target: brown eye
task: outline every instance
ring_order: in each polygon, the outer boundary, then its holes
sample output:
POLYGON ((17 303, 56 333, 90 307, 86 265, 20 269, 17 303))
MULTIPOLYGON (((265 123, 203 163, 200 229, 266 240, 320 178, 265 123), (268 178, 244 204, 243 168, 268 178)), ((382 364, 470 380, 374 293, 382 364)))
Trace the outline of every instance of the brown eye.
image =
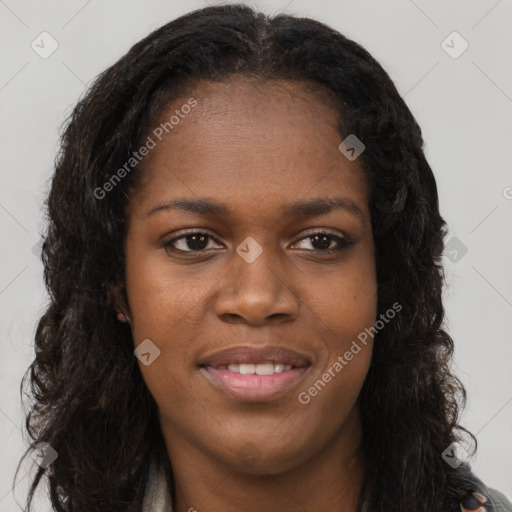
POLYGON ((313 249, 307 249, 326 253, 331 253, 339 251, 353 244, 345 238, 325 231, 313 233, 305 237, 295 244, 302 243, 309 240, 309 244, 313 249))
POLYGON ((207 249, 211 249, 216 247, 209 247, 209 242, 214 241, 213 237, 206 233, 200 232, 190 232, 184 234, 169 241, 164 244, 165 248, 167 248, 179 252, 199 252, 207 249))

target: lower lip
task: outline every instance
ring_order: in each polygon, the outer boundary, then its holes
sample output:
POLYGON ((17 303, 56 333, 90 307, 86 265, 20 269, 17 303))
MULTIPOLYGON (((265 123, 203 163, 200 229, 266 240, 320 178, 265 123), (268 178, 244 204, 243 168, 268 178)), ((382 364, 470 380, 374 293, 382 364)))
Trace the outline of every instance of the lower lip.
POLYGON ((244 375, 225 369, 220 369, 209 367, 203 367, 202 370, 210 382, 219 389, 226 392, 238 400, 250 402, 255 402, 268 401, 280 397, 296 385, 302 378, 308 367, 294 368, 277 373, 266 375, 258 375, 256 374, 244 375))

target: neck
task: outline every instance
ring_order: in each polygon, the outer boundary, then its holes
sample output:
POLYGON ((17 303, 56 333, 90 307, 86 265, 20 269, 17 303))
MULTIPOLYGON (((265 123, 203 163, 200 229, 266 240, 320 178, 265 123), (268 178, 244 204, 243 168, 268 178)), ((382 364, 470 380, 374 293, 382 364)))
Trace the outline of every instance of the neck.
POLYGON ((244 512, 280 512, 284 510, 306 510, 310 512, 327 512, 332 511, 357 512, 360 508, 359 498, 364 474, 363 464, 359 448, 360 440, 360 417, 355 409, 341 429, 313 456, 284 472, 269 474, 242 472, 212 456, 204 451, 187 443, 186 439, 171 438, 164 434, 168 448, 172 444, 173 450, 168 449, 173 471, 175 494, 172 499, 175 512, 218 512, 230 510, 244 510, 244 512))

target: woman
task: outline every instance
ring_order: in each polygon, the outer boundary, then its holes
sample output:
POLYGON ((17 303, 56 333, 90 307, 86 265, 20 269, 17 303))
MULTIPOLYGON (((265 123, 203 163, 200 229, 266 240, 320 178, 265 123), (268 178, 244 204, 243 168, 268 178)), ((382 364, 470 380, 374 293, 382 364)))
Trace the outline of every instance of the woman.
POLYGON ((99 77, 77 106, 66 129, 47 204, 49 221, 42 254, 51 301, 36 332, 36 358, 28 373, 35 403, 26 424, 43 461, 33 481, 28 505, 41 478, 46 475, 55 511, 147 511, 294 510, 399 511, 512 510, 509 502, 474 476, 461 448, 465 431, 456 421, 466 391, 449 369, 454 342, 442 328, 442 257, 445 221, 440 217, 435 179, 423 153, 421 130, 384 70, 363 48, 317 21, 282 15, 270 18, 241 5, 204 8, 180 18, 151 33, 99 77))

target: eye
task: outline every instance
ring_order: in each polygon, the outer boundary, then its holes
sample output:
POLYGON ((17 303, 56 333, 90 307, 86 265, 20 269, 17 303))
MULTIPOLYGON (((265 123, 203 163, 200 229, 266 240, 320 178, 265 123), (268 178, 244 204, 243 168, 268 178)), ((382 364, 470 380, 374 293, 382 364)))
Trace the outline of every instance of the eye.
POLYGON ((325 231, 316 231, 318 232, 311 233, 294 244, 295 245, 306 242, 306 245, 310 245, 313 249, 305 249, 326 253, 332 253, 340 251, 349 246, 353 243, 344 237, 325 231))
MULTIPOLYGON (((165 248, 175 252, 184 253, 198 253, 217 248, 211 246, 210 242, 217 242, 214 237, 205 232, 197 231, 189 231, 164 243, 165 248)), ((304 244, 308 245, 312 248, 304 247, 298 247, 301 249, 311 250, 324 253, 334 253, 342 250, 353 243, 342 236, 337 235, 324 230, 311 233, 293 245, 304 244)))
POLYGON ((213 237, 207 233, 198 231, 190 231, 164 243, 164 248, 179 252, 200 252, 213 248, 209 244, 210 241, 216 241, 213 237))

